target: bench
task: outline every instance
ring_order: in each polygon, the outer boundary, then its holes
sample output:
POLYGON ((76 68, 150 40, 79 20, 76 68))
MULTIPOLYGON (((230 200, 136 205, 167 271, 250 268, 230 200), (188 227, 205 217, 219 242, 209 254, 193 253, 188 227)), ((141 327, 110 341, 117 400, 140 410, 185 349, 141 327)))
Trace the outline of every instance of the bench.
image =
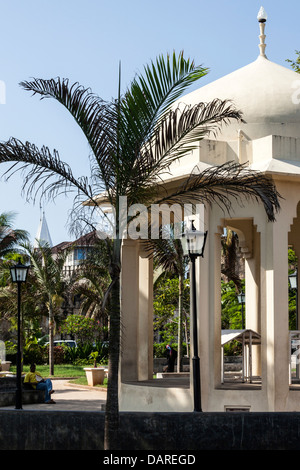
MULTIPOLYGON (((16 398, 16 376, 7 376, 5 377, 0 377, 0 407, 11 406, 15 404, 16 398)), ((45 392, 40 390, 28 390, 22 389, 22 404, 42 403, 44 402, 45 392)), ((24 379, 22 376, 22 383, 24 379)))

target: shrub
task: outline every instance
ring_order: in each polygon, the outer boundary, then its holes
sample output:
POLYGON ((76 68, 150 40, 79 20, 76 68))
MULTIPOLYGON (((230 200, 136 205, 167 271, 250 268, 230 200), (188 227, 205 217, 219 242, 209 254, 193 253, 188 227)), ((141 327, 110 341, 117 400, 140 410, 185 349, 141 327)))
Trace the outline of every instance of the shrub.
POLYGON ((54 346, 54 363, 57 364, 63 364, 65 361, 65 348, 61 346, 54 346))
POLYGON ((23 354, 23 360, 24 364, 29 364, 34 363, 39 364, 43 364, 46 360, 45 348, 44 347, 39 345, 40 344, 33 344, 33 343, 29 345, 24 347, 23 354))
POLYGON ((107 362, 108 358, 108 342, 96 341, 95 343, 89 342, 84 343, 80 344, 76 347, 63 346, 64 352, 64 359, 66 363, 76 364, 83 363, 90 360, 90 355, 95 352, 99 353, 98 354, 98 362, 107 362))

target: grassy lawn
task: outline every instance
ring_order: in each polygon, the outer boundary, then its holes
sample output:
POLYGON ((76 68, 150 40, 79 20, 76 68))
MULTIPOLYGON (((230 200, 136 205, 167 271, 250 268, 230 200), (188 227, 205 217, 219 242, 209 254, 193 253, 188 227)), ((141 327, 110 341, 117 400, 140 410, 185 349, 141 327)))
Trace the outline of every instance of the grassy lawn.
MULTIPOLYGON (((87 385, 87 381, 85 372, 83 367, 91 367, 91 364, 76 366, 78 365, 66 364, 60 364, 54 366, 54 375, 52 376, 49 375, 49 365, 37 365, 36 369, 43 377, 48 378, 46 377, 53 378, 68 378, 72 379, 72 382, 83 385, 87 385)), ((29 372, 30 366, 25 364, 23 367, 23 372, 25 373, 29 372)), ((16 373, 16 366, 11 366, 10 369, 11 372, 16 373)), ((108 383, 106 378, 104 381, 104 386, 108 383)))

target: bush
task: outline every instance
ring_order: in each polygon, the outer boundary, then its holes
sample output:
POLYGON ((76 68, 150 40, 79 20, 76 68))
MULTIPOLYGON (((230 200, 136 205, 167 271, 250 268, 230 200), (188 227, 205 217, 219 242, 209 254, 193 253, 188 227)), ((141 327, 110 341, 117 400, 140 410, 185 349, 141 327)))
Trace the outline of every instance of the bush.
POLYGON ((44 364, 47 360, 47 352, 46 352, 44 347, 39 345, 40 344, 33 344, 33 343, 29 345, 24 347, 23 354, 23 360, 24 364, 30 364, 34 363, 39 364, 44 364))
POLYGON ((54 364, 61 364, 65 363, 65 348, 62 346, 54 346, 54 350, 53 348, 54 354, 54 364))
POLYGON ((90 361, 90 355, 94 352, 98 352, 98 357, 97 362, 107 362, 108 358, 108 343, 99 341, 94 343, 88 342, 80 344, 76 347, 63 346, 64 352, 64 359, 65 363, 76 364, 83 362, 90 361))

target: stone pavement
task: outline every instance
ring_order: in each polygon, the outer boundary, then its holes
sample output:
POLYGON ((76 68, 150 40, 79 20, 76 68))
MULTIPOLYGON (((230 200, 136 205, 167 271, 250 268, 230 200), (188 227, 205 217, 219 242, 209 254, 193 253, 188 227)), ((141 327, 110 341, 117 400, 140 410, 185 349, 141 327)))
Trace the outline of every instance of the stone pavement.
MULTIPOLYGON (((52 381, 55 392, 52 394, 52 398, 57 403, 53 404, 38 403, 34 404, 23 404, 22 408, 28 410, 46 410, 55 411, 59 410, 82 411, 101 411, 105 410, 106 396, 106 390, 95 388, 97 387, 87 387, 70 384, 68 379, 59 380, 61 379, 55 379, 52 381)), ((2 410, 14 409, 14 406, 1 407, 2 410)))

